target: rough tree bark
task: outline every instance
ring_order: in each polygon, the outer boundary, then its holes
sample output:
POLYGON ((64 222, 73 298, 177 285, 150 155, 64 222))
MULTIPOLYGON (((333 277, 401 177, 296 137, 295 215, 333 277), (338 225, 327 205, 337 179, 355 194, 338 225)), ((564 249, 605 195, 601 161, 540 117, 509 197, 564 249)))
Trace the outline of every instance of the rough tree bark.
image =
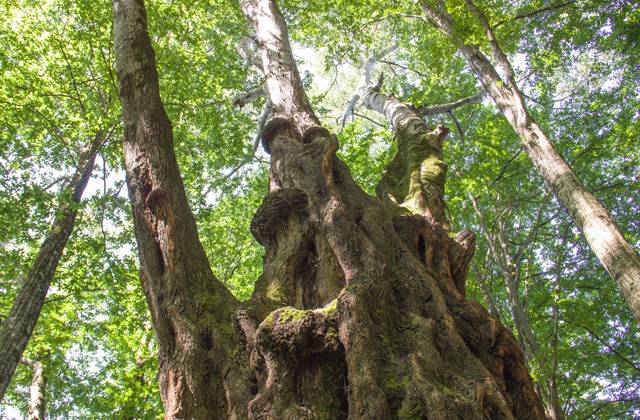
POLYGON ((46 379, 43 366, 41 362, 24 358, 19 362, 32 368, 32 382, 30 388, 30 397, 28 407, 27 420, 45 420, 45 399, 46 379))
POLYGON ((233 332, 231 318, 238 304, 231 294, 214 276, 199 239, 195 222, 187 201, 173 146, 172 129, 160 99, 158 77, 154 55, 148 34, 143 0, 113 0, 114 32, 116 63, 124 125, 124 152, 128 191, 133 210, 135 233, 138 247, 141 280, 151 313, 159 348, 159 383, 166 418, 200 419, 219 418, 243 418, 250 395, 251 384, 238 338, 233 332))
POLYGON ((285 23, 274 0, 242 0, 240 5, 255 29, 274 115, 263 131, 263 146, 271 155, 269 192, 252 221, 251 232, 265 248, 264 269, 250 301, 240 306, 212 275, 198 238, 194 220, 187 204, 172 145, 171 128, 159 97, 158 76, 148 35, 143 0, 113 0, 117 68, 125 123, 125 160, 140 257, 141 276, 157 334, 160 354, 160 384, 166 418, 332 419, 337 418, 543 418, 543 411, 526 369, 523 354, 510 332, 478 305, 464 298, 464 280, 473 249, 473 236, 465 233, 452 239, 440 222, 445 165, 438 147, 447 130, 428 131, 403 103, 396 108, 402 115, 396 127, 407 136, 388 182, 380 188, 382 198, 368 196, 354 182, 344 164, 336 157, 337 139, 321 126, 308 101, 292 55, 285 23))
POLYGON ((104 132, 98 132, 89 147, 80 156, 75 173, 63 190, 63 200, 47 237, 43 242, 27 277, 19 291, 14 302, 9 315, 3 322, 0 331, 0 401, 2 400, 12 377, 36 325, 50 285, 67 242, 73 230, 78 210, 77 205, 80 201, 94 166, 95 157, 104 140, 104 132))
POLYGON ((492 51, 506 78, 501 78, 493 65, 477 46, 466 40, 456 28, 452 16, 448 13, 443 0, 420 0, 427 20, 440 31, 451 39, 465 58, 469 66, 476 74, 484 88, 493 99, 521 139, 523 145, 534 165, 556 197, 582 232, 589 245, 602 264, 619 286, 626 301, 636 318, 640 323, 640 256, 625 239, 606 209, 584 186, 569 166, 555 149, 553 145, 544 132, 529 113, 522 93, 518 88, 510 62, 500 47, 489 23, 482 11, 470 0, 464 0, 468 8, 477 18, 482 26, 492 51))

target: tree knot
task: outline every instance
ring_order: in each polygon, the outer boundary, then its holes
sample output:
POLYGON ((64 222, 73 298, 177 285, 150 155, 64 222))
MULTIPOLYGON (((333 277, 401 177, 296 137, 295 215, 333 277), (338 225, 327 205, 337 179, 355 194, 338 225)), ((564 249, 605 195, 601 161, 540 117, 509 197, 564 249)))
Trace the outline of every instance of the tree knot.
POLYGON ((293 138, 302 143, 302 137, 292 120, 284 118, 274 118, 266 124, 262 133, 262 143, 264 150, 271 155, 271 147, 272 143, 277 136, 285 136, 293 138))
POLYGON ((307 205, 308 201, 307 196, 302 190, 291 188, 283 188, 270 193, 266 196, 251 222, 250 229, 253 235, 259 243, 266 246, 269 241, 286 223, 292 214, 298 213, 306 217, 307 213, 307 205))

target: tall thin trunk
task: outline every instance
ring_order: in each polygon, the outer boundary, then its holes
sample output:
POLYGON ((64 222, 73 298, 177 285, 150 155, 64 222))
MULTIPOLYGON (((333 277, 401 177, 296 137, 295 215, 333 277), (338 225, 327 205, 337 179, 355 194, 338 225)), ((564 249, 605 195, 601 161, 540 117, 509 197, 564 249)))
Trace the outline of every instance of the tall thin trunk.
POLYGON ((445 10, 444 2, 437 0, 420 0, 427 20, 454 42, 486 90, 519 136, 525 149, 536 168, 563 207, 567 210, 574 222, 582 232, 589 245, 602 264, 619 286, 626 301, 638 321, 640 321, 640 256, 625 239, 606 209, 584 186, 569 166, 555 149, 552 143, 527 110, 524 98, 515 81, 513 70, 506 56, 501 49, 485 16, 471 0, 466 0, 468 7, 478 18, 484 29, 493 53, 502 69, 506 80, 502 79, 487 57, 474 45, 466 40, 455 27, 452 16, 445 10))
POLYGON ((49 233, 41 246, 24 284, 19 290, 8 317, 3 322, 0 331, 0 402, 2 399, 36 325, 50 285, 67 242, 73 230, 78 210, 77 203, 79 203, 93 169, 95 157, 104 139, 104 134, 99 132, 87 150, 80 156, 75 173, 64 189, 63 200, 57 212, 49 233))
POLYGON ((551 361, 548 374, 549 380, 548 388, 549 392, 549 402, 547 410, 548 416, 553 420, 564 420, 565 416, 558 392, 557 380, 558 370, 558 350, 560 330, 560 303, 562 291, 560 281, 562 274, 562 262, 564 261, 568 251, 567 244, 568 233, 570 232, 570 225, 565 226, 562 236, 562 241, 558 248, 560 250, 565 249, 561 252, 558 252, 553 268, 552 293, 553 297, 551 322, 552 322, 550 346, 551 354, 551 361))
POLYGON ((487 280, 485 274, 475 261, 472 261, 471 265, 475 275, 476 281, 489 308, 489 311, 492 316, 497 319, 500 319, 500 313, 497 306, 492 294, 489 284, 487 284, 487 280))
POLYGON ((141 280, 151 313, 159 349, 159 383, 166 418, 242 418, 248 402, 250 381, 246 377, 247 367, 236 363, 242 353, 232 327, 232 316, 238 304, 233 296, 213 274, 198 235, 194 217, 189 207, 173 146, 172 128, 161 101, 155 57, 147 31, 146 16, 143 0, 113 0, 116 63, 124 121, 124 152, 128 191, 133 210, 135 231, 139 255, 141 280))
POLYGON ((512 316, 520 342, 529 362, 537 352, 538 345, 534 337, 530 322, 520 298, 519 289, 519 261, 514 261, 508 248, 508 244, 504 230, 504 226, 499 224, 499 231, 498 235, 492 234, 482 213, 475 197, 471 194, 468 194, 478 218, 482 233, 486 240, 491 254, 501 271, 506 287, 508 306, 512 316))
MULTIPOLYGON (((529 246, 542 223, 542 211, 546 204, 546 200, 544 200, 534 224, 526 238, 513 257, 510 249, 505 227, 503 221, 498 221, 497 226, 498 231, 497 235, 490 232, 487 223, 475 197, 469 194, 473 207, 478 217, 480 226, 489 248, 490 253, 500 268, 505 283, 507 294, 507 303, 513 319, 520 343, 523 348, 529 366, 535 363, 543 375, 542 380, 536 383, 536 389, 545 404, 547 413, 554 419, 559 419, 563 418, 562 411, 558 409, 558 398, 555 386, 555 370, 557 366, 552 362, 551 367, 546 359, 539 354, 540 347, 535 335, 525 306, 520 298, 520 282, 521 262, 525 247, 529 246)), ((559 260, 554 264, 558 266, 559 260)), ((551 321, 557 323, 557 319, 551 321)))
POLYGON ((551 363, 549 375, 550 375, 548 388, 549 390, 549 407, 547 411, 551 420, 564 420, 564 414, 558 392, 557 380, 558 366, 559 325, 560 311, 559 307, 560 291, 559 277, 555 274, 554 281, 552 313, 552 332, 550 345, 551 347, 551 363))
POLYGON ((32 380, 30 388, 30 397, 28 407, 27 420, 44 420, 46 407, 45 404, 46 379, 43 366, 41 362, 28 359, 22 358, 20 363, 30 366, 32 369, 32 380))

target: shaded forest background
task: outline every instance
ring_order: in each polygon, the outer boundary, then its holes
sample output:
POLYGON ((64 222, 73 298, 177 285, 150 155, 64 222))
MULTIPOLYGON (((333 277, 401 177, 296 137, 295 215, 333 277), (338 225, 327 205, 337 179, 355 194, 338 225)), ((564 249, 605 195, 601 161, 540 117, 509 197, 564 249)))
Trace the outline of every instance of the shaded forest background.
MULTIPOLYGON (((56 0, 41 2, 1 0, 0 58, 0 316, 4 318, 50 224, 62 185, 74 166, 80 149, 100 130, 109 136, 98 156, 76 229, 68 246, 25 356, 44 364, 47 376, 48 414, 53 418, 86 417, 158 417, 162 412, 155 375, 157 370, 155 339, 138 276, 136 252, 122 166, 120 108, 115 80, 110 5, 56 0)), ((479 234, 467 292, 513 330, 527 354, 531 374, 542 387, 556 380, 560 399, 569 418, 628 418, 640 413, 640 337, 637 326, 619 291, 533 169, 511 127, 488 99, 428 118, 431 125, 444 124, 452 129, 444 150, 448 164, 447 213, 454 231, 469 229, 479 234), (531 328, 513 318, 519 310, 531 328), (512 270, 504 270, 507 260, 514 262, 512 270)), ((514 66, 532 113, 586 185, 604 203, 636 249, 640 244, 639 208, 640 164, 640 9, 637 3, 588 1, 511 3, 497 0, 482 4, 514 66)), ((257 121, 265 103, 261 97, 239 109, 234 100, 260 85, 260 76, 238 53, 237 46, 249 29, 236 3, 219 1, 186 2, 148 1, 149 29, 157 56, 162 94, 174 131, 176 152, 203 243, 215 273, 240 299, 247 299, 261 270, 262 249, 248 231, 252 216, 266 192, 268 156, 253 149, 257 121)), ((385 90, 417 106, 428 106, 476 95, 481 88, 451 44, 418 18, 417 5, 396 1, 289 1, 281 2, 308 93, 323 124, 339 134, 341 156, 360 185, 370 194, 394 151, 394 134, 382 119, 361 107, 342 130, 338 121, 346 102, 357 86, 361 67, 370 56, 396 42, 400 48, 377 62, 375 73, 385 73, 385 90)), ((20 365, 4 405, 25 412, 31 369, 20 365)))

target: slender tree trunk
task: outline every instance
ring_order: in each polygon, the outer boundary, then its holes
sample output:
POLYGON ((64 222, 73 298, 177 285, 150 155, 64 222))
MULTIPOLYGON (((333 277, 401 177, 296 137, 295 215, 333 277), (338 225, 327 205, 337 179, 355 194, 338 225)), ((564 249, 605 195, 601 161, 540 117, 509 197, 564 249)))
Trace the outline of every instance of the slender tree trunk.
POLYGON ((103 142, 103 133, 99 132, 87 150, 79 157, 77 169, 71 180, 64 188, 63 200, 48 235, 42 244, 25 282, 19 290, 9 315, 2 324, 0 331, 0 402, 3 397, 35 327, 58 264, 68 240, 73 230, 78 210, 77 205, 80 201, 92 171, 96 154, 103 142))
POLYGON ((444 3, 438 0, 420 0, 422 6, 428 21, 450 38, 459 49, 470 67, 476 74, 483 86, 519 136, 532 162, 560 203, 568 211, 574 222, 582 232, 591 248, 602 264, 618 284, 626 301, 638 321, 640 321, 640 256, 626 240, 605 208, 583 185, 569 166, 555 149, 552 143, 527 110, 524 98, 516 83, 511 66, 506 56, 501 50, 486 18, 471 0, 465 0, 471 12, 477 16, 485 31, 494 55, 502 68, 506 80, 502 79, 487 57, 475 46, 465 40, 455 27, 452 17, 445 10, 444 3))
POLYGON ((408 135, 399 165, 407 173, 400 175, 412 188, 392 188, 397 205, 383 193, 382 199, 366 195, 354 182, 344 164, 336 157, 337 139, 321 126, 306 97, 292 54, 284 21, 274 0, 241 0, 241 6, 256 31, 274 117, 264 128, 262 143, 271 155, 270 190, 251 223, 252 233, 265 248, 264 269, 249 303, 240 306, 213 276, 198 239, 194 220, 188 207, 174 155, 170 125, 160 101, 156 71, 142 0, 114 0, 114 27, 118 75, 125 122, 125 160, 140 257, 141 275, 159 342, 161 392, 167 418, 333 419, 338 418, 543 418, 543 411, 526 369, 523 354, 508 331, 479 305, 464 299, 464 279, 473 248, 473 235, 451 239, 439 221, 443 172, 421 175, 414 164, 437 161, 436 168, 444 169, 436 147, 445 131, 427 132, 414 113, 400 129, 408 135))
POLYGON ((172 128, 161 102, 155 59, 148 34, 143 0, 113 0, 116 63, 124 121, 124 153, 129 195, 133 210, 135 231, 139 255, 141 280, 151 313, 159 349, 159 383, 166 418, 201 419, 224 418, 242 418, 248 404, 250 381, 246 374, 247 366, 235 363, 243 353, 232 327, 232 319, 237 303, 231 294, 214 276, 198 236, 195 221, 188 204, 173 147, 172 128))
POLYGON ((28 420, 45 420, 45 400, 46 380, 43 366, 41 362, 28 359, 22 358, 20 363, 30 366, 32 369, 32 382, 30 388, 30 397, 27 416, 28 420))
MULTIPOLYGON (((536 389, 545 404, 547 414, 554 420, 560 419, 564 417, 559 405, 555 379, 557 364, 557 357, 553 358, 551 364, 539 353, 540 347, 532 328, 529 316, 519 294, 520 284, 521 259, 525 247, 530 244, 537 232, 541 223, 542 210, 546 204, 546 199, 542 204, 534 225, 514 257, 510 251, 505 227, 502 221, 497 222, 498 234, 491 234, 477 201, 473 195, 468 194, 474 209, 478 217, 483 234, 486 240, 491 254, 500 268, 506 286, 508 306, 513 319, 520 343, 530 367, 533 362, 537 365, 543 376, 536 384, 536 389)), ((553 328, 557 328, 557 305, 552 308, 552 318, 553 328)), ((557 344, 557 332, 552 338, 552 350, 557 344)), ((555 267, 559 267, 560 259, 555 262, 555 267)))
POLYGON ((489 308, 489 311, 492 316, 497 319, 500 319, 500 313, 497 306, 495 301, 493 298, 491 290, 486 278, 485 274, 475 261, 472 261, 472 266, 475 276, 478 285, 481 290, 483 297, 486 301, 489 308))

